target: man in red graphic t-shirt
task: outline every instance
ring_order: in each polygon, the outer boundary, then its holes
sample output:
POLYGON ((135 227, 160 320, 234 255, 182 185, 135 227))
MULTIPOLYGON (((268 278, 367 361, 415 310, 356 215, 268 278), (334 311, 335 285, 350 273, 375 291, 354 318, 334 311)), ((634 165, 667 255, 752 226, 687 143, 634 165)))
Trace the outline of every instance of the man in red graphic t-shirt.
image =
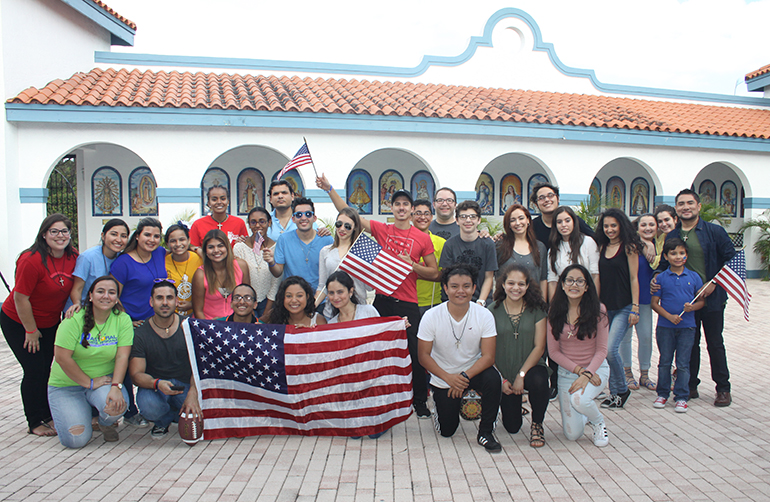
MULTIPOLYGON (((413 270, 390 296, 377 291, 374 306, 382 316, 407 316, 410 325, 407 329, 408 346, 412 362, 414 399, 413 405, 418 418, 429 418, 431 413, 427 406, 427 377, 424 368, 420 365, 417 353, 417 332, 419 327, 420 315, 417 299, 416 284, 417 279, 436 280, 439 275, 433 244, 428 235, 411 225, 413 199, 408 191, 398 190, 393 193, 390 200, 395 224, 386 224, 361 217, 363 229, 371 234, 382 248, 410 264, 413 270)), ((348 206, 331 185, 323 174, 316 179, 317 186, 328 193, 338 211, 348 206)))

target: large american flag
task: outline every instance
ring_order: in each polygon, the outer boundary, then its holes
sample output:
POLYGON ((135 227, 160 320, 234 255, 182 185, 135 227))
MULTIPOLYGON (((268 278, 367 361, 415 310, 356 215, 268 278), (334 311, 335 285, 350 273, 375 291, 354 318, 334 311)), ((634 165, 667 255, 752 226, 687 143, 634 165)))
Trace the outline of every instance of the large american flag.
POLYGON ((744 312, 744 317, 748 322, 749 318, 749 303, 751 299, 745 280, 746 276, 746 271, 745 254, 743 250, 739 250, 722 268, 714 277, 714 281, 726 290, 729 296, 739 303, 744 312))
POLYGON ((308 328, 279 325, 233 323, 221 321, 189 319, 182 323, 204 418, 204 439, 212 439, 269 434, 325 435, 330 436, 362 436, 382 432, 407 419, 412 410, 411 364, 403 319, 394 317, 368 319, 308 328))
POLYGON ((376 242, 365 234, 361 234, 340 263, 339 268, 385 295, 392 295, 393 293, 412 271, 411 266, 399 258, 386 251, 376 242))
POLYGON ((299 150, 291 160, 281 170, 276 177, 276 180, 280 180, 285 173, 289 171, 308 164, 312 163, 312 159, 309 152, 306 142, 299 150))

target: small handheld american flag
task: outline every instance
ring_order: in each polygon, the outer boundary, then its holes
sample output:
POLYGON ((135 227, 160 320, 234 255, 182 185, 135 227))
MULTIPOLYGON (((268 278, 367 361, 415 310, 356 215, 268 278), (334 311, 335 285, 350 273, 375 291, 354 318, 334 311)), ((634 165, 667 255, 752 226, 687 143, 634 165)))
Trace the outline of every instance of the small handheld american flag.
POLYGON ((746 276, 746 271, 745 252, 742 250, 735 254, 733 258, 726 263, 713 279, 717 284, 724 288, 728 295, 734 299, 743 309, 745 319, 749 321, 749 303, 751 299, 745 280, 746 276))
POLYGON ((276 177, 276 180, 280 180, 284 174, 285 174, 289 171, 308 164, 312 164, 312 159, 310 155, 308 147, 305 142, 303 145, 291 160, 281 170, 276 177))
POLYGON ((339 268, 385 295, 392 295, 399 286, 412 271, 411 266, 399 258, 382 249, 380 245, 365 234, 361 234, 341 262, 339 268))

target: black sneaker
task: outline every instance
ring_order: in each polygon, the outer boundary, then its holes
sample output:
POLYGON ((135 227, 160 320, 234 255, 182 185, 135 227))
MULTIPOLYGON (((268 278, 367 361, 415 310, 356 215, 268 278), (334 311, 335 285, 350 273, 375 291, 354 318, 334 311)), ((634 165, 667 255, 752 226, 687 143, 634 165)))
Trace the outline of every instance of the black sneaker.
POLYGON ((426 419, 431 417, 432 415, 431 411, 429 410, 425 401, 414 401, 413 405, 414 407, 415 413, 419 419, 426 419))
POLYGON ((601 403, 601 408, 616 409, 622 409, 625 403, 630 396, 632 390, 628 389, 625 393, 615 395, 615 394, 612 395, 607 399, 601 403))
POLYGON ((169 431, 169 427, 168 426, 164 427, 159 427, 161 426, 154 425, 151 430, 150 434, 153 439, 160 439, 166 436, 169 431))
POLYGON ((501 452, 502 448, 501 444, 497 441, 492 432, 488 433, 479 433, 477 437, 477 441, 479 445, 483 446, 486 450, 492 453, 501 452))
POLYGON ((549 401, 553 402, 554 401, 557 399, 558 395, 558 388, 551 388, 549 392, 549 401))

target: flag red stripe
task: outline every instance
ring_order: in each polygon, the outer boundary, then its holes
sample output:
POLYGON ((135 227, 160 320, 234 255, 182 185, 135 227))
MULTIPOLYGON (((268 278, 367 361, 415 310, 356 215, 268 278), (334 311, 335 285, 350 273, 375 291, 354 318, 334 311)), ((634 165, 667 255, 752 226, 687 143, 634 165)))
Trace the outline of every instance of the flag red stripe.
POLYGON ((206 421, 221 418, 260 418, 264 417, 289 421, 299 424, 307 424, 321 420, 349 419, 351 418, 372 417, 410 406, 411 399, 396 402, 390 402, 386 404, 369 408, 360 408, 353 410, 347 410, 333 411, 327 410, 310 413, 299 416, 294 414, 291 410, 283 411, 266 408, 207 408, 204 413, 206 421))
POLYGON ((383 432, 404 421, 412 413, 408 413, 406 417, 402 416, 394 418, 381 424, 356 428, 321 428, 309 430, 291 429, 284 427, 260 427, 204 429, 204 436, 205 440, 222 439, 233 437, 245 437, 257 435, 292 435, 315 436, 333 436, 352 437, 374 434, 383 432))
POLYGON ((384 275, 384 271, 378 269, 366 262, 353 255, 349 255, 340 265, 340 269, 347 271, 353 275, 357 275, 364 282, 371 285, 379 285, 379 289, 386 289, 391 291, 395 291, 399 285, 399 281, 394 281, 389 277, 384 275))
POLYGON ((357 363, 363 363, 393 358, 394 359, 405 359, 408 355, 408 350, 405 346, 403 349, 395 349, 387 351, 378 351, 373 353, 361 354, 357 354, 347 357, 321 363, 317 363, 310 366, 295 366, 286 368, 286 376, 304 375, 323 372, 357 363))
POLYGON ((381 341, 390 341, 405 340, 404 331, 387 331, 379 333, 375 336, 364 337, 364 336, 348 339, 343 339, 332 341, 324 341, 316 343, 285 343, 284 350, 286 355, 300 355, 320 353, 335 352, 353 348, 370 343, 381 341))
POLYGON ((365 372, 344 374, 330 379, 321 380, 311 383, 303 383, 299 389, 290 385, 289 388, 289 394, 299 394, 313 390, 319 389, 333 385, 356 383, 369 380, 376 377, 382 377, 388 375, 394 375, 405 376, 411 374, 411 364, 404 367, 391 367, 371 369, 365 372))

